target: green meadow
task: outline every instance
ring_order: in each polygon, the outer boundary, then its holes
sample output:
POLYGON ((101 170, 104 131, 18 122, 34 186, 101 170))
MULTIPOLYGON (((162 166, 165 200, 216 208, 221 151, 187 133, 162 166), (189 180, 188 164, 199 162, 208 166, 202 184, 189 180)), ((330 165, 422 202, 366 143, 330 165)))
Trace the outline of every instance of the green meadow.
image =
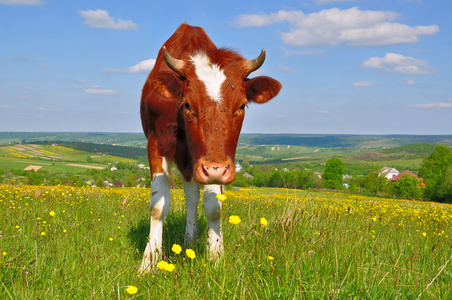
POLYGON ((200 203, 198 228, 199 238, 193 249, 197 255, 193 259, 186 256, 183 241, 185 226, 185 204, 182 190, 172 190, 172 205, 164 227, 163 260, 176 266, 172 271, 157 268, 147 275, 137 274, 149 229, 149 189, 129 188, 112 189, 65 186, 20 186, 0 185, 0 299, 273 299, 451 299, 452 267, 450 261, 452 257, 452 206, 433 203, 368 197, 348 194, 281 189, 242 189, 238 191, 226 191, 222 214, 225 254, 219 261, 208 261, 206 254, 206 220, 200 203), (171 250, 173 244, 181 244, 183 251, 178 255, 171 250), (230 216, 238 216, 241 220, 237 225, 229 222, 230 216), (268 223, 261 224, 261 217, 268 223))

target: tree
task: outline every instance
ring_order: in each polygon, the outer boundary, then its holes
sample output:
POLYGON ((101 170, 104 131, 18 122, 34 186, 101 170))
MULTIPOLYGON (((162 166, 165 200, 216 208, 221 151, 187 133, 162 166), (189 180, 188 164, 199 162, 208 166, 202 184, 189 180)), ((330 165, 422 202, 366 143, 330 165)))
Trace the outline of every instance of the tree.
POLYGON ((447 195, 449 191, 444 190, 448 185, 450 175, 448 170, 452 167, 452 151, 447 146, 439 145, 434 150, 429 157, 424 159, 420 167, 419 176, 423 178, 425 183, 424 196, 425 199, 429 199, 433 201, 444 202, 450 202, 451 200, 447 195))
POLYGON ((406 174, 397 179, 399 180, 393 183, 392 190, 394 195, 399 197, 400 198, 420 198, 422 193, 421 190, 421 182, 416 176, 412 176, 408 174, 406 174))
POLYGON ((322 176, 324 180, 324 187, 330 189, 343 189, 343 177, 345 170, 345 165, 339 158, 333 157, 327 161, 325 167, 325 171, 322 176))
POLYGON ((362 186, 363 190, 370 194, 373 194, 378 195, 386 193, 388 189, 389 181, 385 176, 380 176, 380 171, 381 167, 377 166, 373 168, 369 174, 364 177, 361 183, 361 188, 362 186))
POLYGON ((449 165, 447 169, 445 170, 444 175, 438 181, 436 185, 435 198, 439 201, 448 203, 452 203, 452 165, 449 165))

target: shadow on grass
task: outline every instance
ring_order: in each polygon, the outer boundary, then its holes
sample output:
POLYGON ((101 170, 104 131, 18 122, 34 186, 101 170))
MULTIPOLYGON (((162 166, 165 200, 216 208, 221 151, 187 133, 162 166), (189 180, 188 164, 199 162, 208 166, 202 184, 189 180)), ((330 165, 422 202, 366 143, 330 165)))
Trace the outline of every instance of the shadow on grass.
MULTIPOLYGON (((162 247, 163 255, 168 256, 171 251, 172 244, 178 244, 184 247, 184 238, 186 223, 186 212, 183 210, 171 210, 171 207, 164 225, 162 247)), ((145 249, 150 230, 150 218, 143 218, 138 221, 138 223, 132 226, 128 234, 128 237, 132 246, 142 254, 145 249)), ((203 213, 199 210, 198 225, 197 224, 198 232, 198 238, 196 242, 196 253, 203 253, 206 251, 207 233, 208 228, 207 221, 203 213)))

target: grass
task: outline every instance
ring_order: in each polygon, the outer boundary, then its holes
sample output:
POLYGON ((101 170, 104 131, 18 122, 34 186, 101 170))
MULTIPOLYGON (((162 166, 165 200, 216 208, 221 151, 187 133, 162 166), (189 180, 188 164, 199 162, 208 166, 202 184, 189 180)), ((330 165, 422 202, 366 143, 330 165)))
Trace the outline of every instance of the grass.
POLYGON ((179 256, 170 250, 174 243, 182 245, 185 226, 184 197, 181 190, 172 190, 172 205, 164 229, 163 259, 176 265, 175 271, 157 270, 151 274, 140 277, 137 273, 149 228, 149 190, 133 188, 115 189, 66 187, 13 186, 0 185, 0 299, 89 299, 151 298, 170 299, 181 297, 191 299, 442 299, 451 298, 452 267, 450 263, 452 244, 452 206, 425 202, 401 201, 344 194, 276 189, 243 189, 239 192, 227 190, 223 210, 224 256, 219 262, 210 262, 205 258, 207 226, 200 204, 198 229, 200 236, 195 251, 198 257, 191 259, 182 252, 179 256), (242 221, 236 225, 229 224, 228 219, 230 215, 238 215, 242 221), (131 285, 138 288, 137 294, 129 295, 125 290, 131 285), (264 216, 269 224, 263 227, 258 220, 264 216))

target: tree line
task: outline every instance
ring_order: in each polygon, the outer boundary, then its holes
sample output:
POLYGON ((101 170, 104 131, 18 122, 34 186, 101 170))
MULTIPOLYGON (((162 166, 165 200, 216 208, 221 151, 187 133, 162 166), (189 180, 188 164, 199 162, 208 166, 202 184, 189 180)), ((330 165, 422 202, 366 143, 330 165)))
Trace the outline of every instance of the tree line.
POLYGON ((424 159, 420 167, 418 175, 422 180, 408 174, 403 175, 396 182, 392 182, 380 174, 381 165, 374 167, 368 174, 361 176, 356 175, 344 178, 346 167, 338 157, 332 157, 326 162, 325 170, 322 174, 306 169, 279 169, 272 167, 245 167, 246 172, 238 173, 234 185, 238 186, 275 187, 295 188, 300 189, 319 188, 339 190, 346 190, 350 192, 398 198, 419 199, 448 203, 452 203, 452 151, 444 145, 438 145, 430 155, 424 159))

